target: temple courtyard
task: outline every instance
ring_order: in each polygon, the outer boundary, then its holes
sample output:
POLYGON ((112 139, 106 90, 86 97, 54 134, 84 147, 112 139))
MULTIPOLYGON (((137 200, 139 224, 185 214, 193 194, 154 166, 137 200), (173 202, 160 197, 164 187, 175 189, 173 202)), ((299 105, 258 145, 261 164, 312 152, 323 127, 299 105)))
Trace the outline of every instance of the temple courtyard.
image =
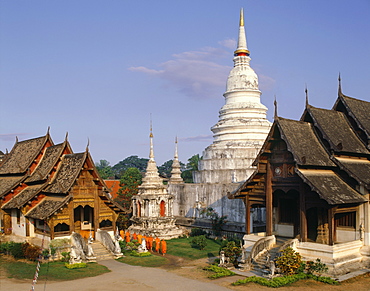
MULTIPOLYGON (((174 256, 168 255, 169 263, 161 268, 151 268, 127 265, 113 260, 109 260, 99 261, 99 263, 109 268, 112 271, 99 276, 69 281, 58 282, 48 281, 40 281, 35 285, 35 290, 54 290, 52 291, 75 290, 88 291, 109 290, 113 291, 118 290, 201 290, 272 290, 270 288, 254 284, 250 284, 243 286, 232 286, 231 283, 244 277, 240 276, 234 276, 211 280, 207 278, 205 273, 201 268, 207 264, 208 258, 192 261, 188 261, 174 256)), ((369 274, 356 277, 343 282, 338 286, 333 286, 310 280, 299 281, 289 286, 280 288, 278 290, 320 290, 324 288, 327 290, 369 290, 370 282, 370 278, 369 274)), ((29 290, 32 284, 32 280, 23 280, 9 279, 2 268, 0 275, 0 290, 14 291, 23 290, 29 290)))

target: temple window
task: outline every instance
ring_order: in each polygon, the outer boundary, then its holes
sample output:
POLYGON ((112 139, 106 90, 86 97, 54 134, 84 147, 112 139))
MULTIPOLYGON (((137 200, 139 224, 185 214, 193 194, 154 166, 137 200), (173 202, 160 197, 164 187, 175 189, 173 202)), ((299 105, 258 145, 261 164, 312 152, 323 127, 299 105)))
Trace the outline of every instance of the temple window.
POLYGON ((335 215, 335 218, 336 226, 339 227, 355 228, 356 226, 356 212, 349 212, 347 213, 340 213, 335 215))

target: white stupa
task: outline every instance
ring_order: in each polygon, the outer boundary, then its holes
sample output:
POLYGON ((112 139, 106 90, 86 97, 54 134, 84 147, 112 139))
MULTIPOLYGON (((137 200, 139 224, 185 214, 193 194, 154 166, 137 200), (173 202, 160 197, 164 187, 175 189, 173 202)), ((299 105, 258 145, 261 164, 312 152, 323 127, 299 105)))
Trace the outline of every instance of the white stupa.
POLYGON ((239 35, 237 48, 234 54, 234 66, 228 77, 226 91, 223 96, 225 97, 225 104, 219 112, 219 120, 211 129, 213 133, 213 143, 204 150, 202 159, 199 164, 199 171, 194 173, 194 183, 234 183, 246 180, 252 173, 254 169, 251 165, 258 153, 269 131, 271 124, 266 118, 267 108, 260 101, 261 92, 258 86, 258 76, 250 66, 250 53, 247 47, 246 36, 244 26, 243 10, 241 10, 240 15, 239 35))
POLYGON ((132 224, 129 228, 129 232, 149 236, 158 237, 162 239, 169 239, 178 237, 182 235, 183 231, 175 225, 175 218, 173 215, 173 195, 169 194, 167 190, 167 185, 163 185, 163 180, 159 175, 155 160, 154 160, 153 137, 152 130, 151 128, 150 137, 150 152, 146 172, 141 184, 138 188, 138 194, 132 197, 132 202, 133 214, 131 220, 132 224))

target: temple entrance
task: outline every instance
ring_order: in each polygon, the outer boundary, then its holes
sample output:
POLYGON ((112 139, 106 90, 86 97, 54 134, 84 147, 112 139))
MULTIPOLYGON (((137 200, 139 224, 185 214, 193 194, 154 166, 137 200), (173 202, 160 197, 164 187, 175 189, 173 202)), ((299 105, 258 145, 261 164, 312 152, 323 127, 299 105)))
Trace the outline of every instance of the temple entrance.
POLYGON ((306 211, 307 225, 307 237, 309 241, 316 242, 317 237, 318 233, 317 234, 318 222, 318 215, 317 208, 311 208, 306 211))
POLYGON ((165 209, 166 211, 165 206, 165 202, 162 200, 160 203, 160 215, 161 217, 165 217, 166 216, 165 213, 165 209))
POLYGON ((141 217, 141 204, 138 200, 137 205, 137 217, 141 217))
POLYGON ((296 237, 300 233, 299 212, 299 192, 293 189, 286 192, 281 190, 277 190, 273 193, 274 207, 277 207, 277 212, 275 216, 275 221, 277 221, 275 228, 278 235, 285 237, 296 237))
POLYGON ((87 205, 83 207, 80 205, 74 209, 74 224, 75 232, 76 232, 80 233, 83 237, 87 238, 91 235, 89 234, 94 231, 94 213, 93 208, 87 205))

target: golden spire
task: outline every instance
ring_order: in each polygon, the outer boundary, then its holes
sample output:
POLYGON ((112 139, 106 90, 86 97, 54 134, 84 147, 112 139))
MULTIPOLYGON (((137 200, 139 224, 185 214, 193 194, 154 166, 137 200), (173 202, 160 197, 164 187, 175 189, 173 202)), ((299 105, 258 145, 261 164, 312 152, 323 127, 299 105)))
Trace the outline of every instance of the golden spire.
POLYGON ((246 35, 245 33, 244 22, 244 18, 243 7, 240 11, 239 31, 238 41, 237 48, 234 53, 235 56, 249 56, 250 53, 247 47, 246 35))
POLYGON ((243 8, 241 8, 240 15, 240 22, 239 26, 244 26, 244 19, 243 8))

